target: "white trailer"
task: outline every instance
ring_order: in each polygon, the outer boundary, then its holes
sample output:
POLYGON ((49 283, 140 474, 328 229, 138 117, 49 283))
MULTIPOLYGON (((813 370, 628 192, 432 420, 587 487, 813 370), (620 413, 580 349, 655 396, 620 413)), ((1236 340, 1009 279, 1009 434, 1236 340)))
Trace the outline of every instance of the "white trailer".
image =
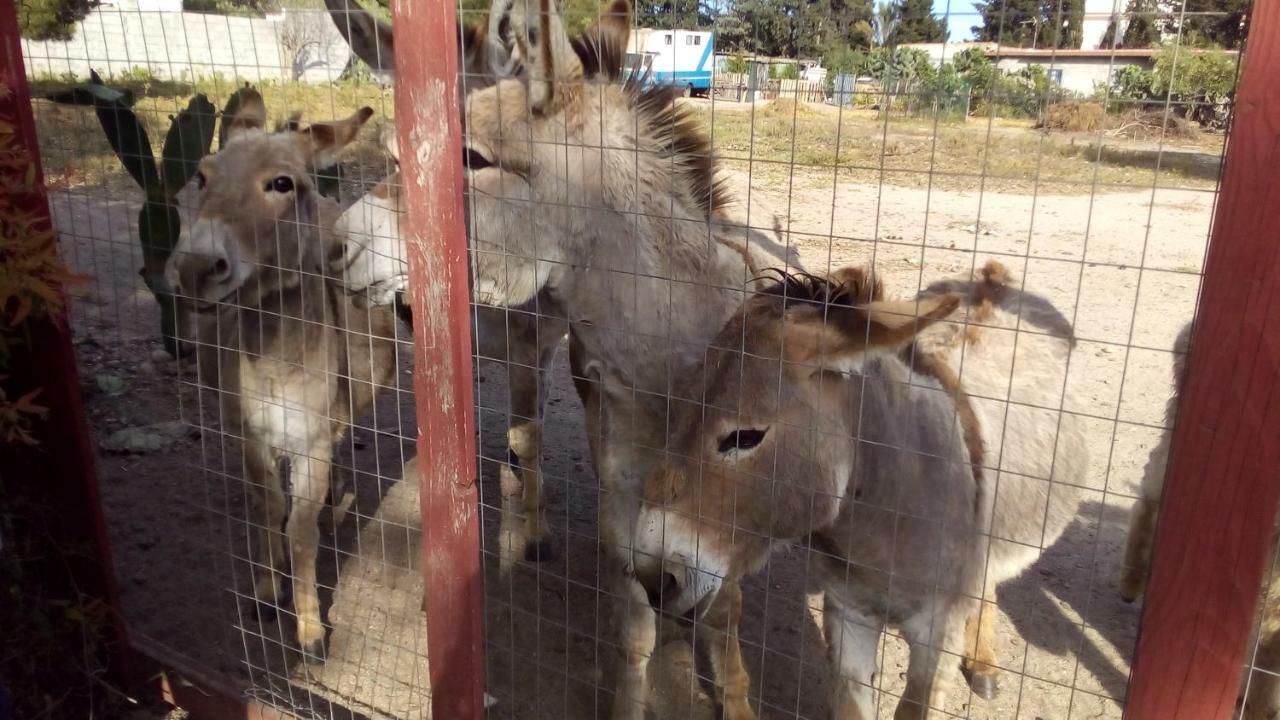
POLYGON ((687 95, 708 93, 711 89, 715 54, 714 49, 714 33, 709 31, 642 28, 632 32, 628 43, 626 63, 629 72, 641 72, 648 71, 651 82, 672 84, 684 88, 687 95))

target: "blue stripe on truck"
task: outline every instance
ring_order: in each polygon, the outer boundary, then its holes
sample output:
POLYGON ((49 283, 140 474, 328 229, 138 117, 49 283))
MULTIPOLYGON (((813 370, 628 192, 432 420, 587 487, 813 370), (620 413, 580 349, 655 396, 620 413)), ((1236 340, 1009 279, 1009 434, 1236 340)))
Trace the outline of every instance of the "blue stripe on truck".
POLYGON ((690 85, 697 89, 708 89, 711 85, 712 75, 711 71, 678 71, 674 72, 654 71, 652 75, 652 82, 670 82, 681 86, 690 85))
POLYGON ((713 52, 715 38, 715 34, 713 33, 707 37, 707 41, 704 47, 704 51, 697 66, 697 71, 705 71, 708 59, 712 56, 713 52))

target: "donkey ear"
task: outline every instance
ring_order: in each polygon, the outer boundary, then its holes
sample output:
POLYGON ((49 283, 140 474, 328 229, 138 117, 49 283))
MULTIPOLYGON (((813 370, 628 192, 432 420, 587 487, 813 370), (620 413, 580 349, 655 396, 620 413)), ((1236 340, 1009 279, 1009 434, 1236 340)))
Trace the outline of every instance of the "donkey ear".
POLYGON ((326 123, 316 123, 301 131, 300 135, 310 140, 310 159, 312 167, 323 168, 336 164, 338 153, 357 137, 361 128, 372 116, 374 112, 371 107, 363 107, 350 117, 343 120, 326 123))
POLYGON ((387 23, 377 19, 353 0, 325 0, 326 7, 338 30, 351 48, 355 55, 371 67, 373 71, 389 79, 394 77, 394 48, 392 27, 387 23))
MULTIPOLYGON (((871 302, 866 307, 866 327, 862 340, 868 348, 896 350, 913 340, 917 334, 936 322, 950 316, 960 305, 961 297, 953 293, 916 300, 871 302)), ((853 328, 855 336, 860 328, 853 328)))
POLYGON ((617 78, 621 74, 630 36, 632 19, 630 3, 626 0, 614 0, 605 7, 601 8, 599 18, 585 33, 580 44, 595 54, 598 65, 597 70, 612 78, 617 78))
POLYGON ((919 332, 950 315, 959 307, 960 297, 952 293, 915 300, 899 301, 874 301, 857 306, 841 304, 801 307, 784 319, 785 359, 802 367, 816 367, 846 371, 859 367, 867 355, 879 353, 893 353, 913 340, 919 332))
POLYGON ((554 0, 494 0, 489 21, 491 53, 499 48, 507 48, 506 75, 518 64, 525 70, 529 104, 535 114, 546 114, 555 110, 558 97, 565 86, 583 77, 583 67, 565 30, 563 22, 554 0))
POLYGON ((267 113, 264 100, 259 92, 255 89, 247 85, 239 91, 237 104, 233 112, 222 117, 222 143, 228 142, 239 135, 252 132, 260 132, 265 130, 267 113))

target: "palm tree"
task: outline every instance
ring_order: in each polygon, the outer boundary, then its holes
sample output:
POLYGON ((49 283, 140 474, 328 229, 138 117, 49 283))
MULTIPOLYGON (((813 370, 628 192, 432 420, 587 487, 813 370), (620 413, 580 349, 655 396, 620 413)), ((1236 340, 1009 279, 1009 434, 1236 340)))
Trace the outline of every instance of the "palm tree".
POLYGON ((875 44, 880 47, 889 46, 898 20, 897 6, 890 0, 880 0, 876 4, 872 21, 873 27, 875 44))

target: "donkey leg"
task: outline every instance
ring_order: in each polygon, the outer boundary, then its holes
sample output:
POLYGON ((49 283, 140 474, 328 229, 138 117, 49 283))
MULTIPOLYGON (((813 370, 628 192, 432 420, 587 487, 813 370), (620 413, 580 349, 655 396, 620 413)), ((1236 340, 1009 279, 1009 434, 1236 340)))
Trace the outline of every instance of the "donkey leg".
POLYGON ((615 568, 611 573, 615 578, 615 616, 623 657, 619 668, 612 714, 613 720, 644 720, 646 711, 648 691, 647 680, 648 665, 655 648, 657 636, 657 618, 641 585, 615 568))
POLYGON ((992 700, 997 696, 1000 673, 992 643, 996 630, 995 603, 983 601, 976 601, 981 607, 975 607, 967 615, 965 621, 965 649, 962 668, 974 693, 983 699, 992 700))
POLYGON ((951 688, 953 664, 942 662, 942 648, 947 646, 953 623, 949 618, 955 613, 953 608, 935 608, 921 612, 902 625, 903 634, 909 645, 909 653, 906 688, 894 714, 894 720, 920 720, 941 714, 947 694, 951 688))
POLYGON ((830 708, 831 720, 874 720, 876 716, 875 705, 878 644, 883 623, 869 615, 845 608, 838 603, 828 594, 824 603, 823 622, 832 674, 830 708))
POLYGON ((721 707, 723 720, 756 720, 756 716, 749 703, 750 678, 743 664, 738 629, 741 613, 741 587, 737 582, 724 584, 714 601, 697 625, 697 633, 705 638, 704 642, 712 667, 717 693, 717 700, 721 707))
POLYGON ((542 444, 541 424, 546 396, 545 389, 563 330, 550 321, 534 315, 513 311, 507 313, 508 362, 511 420, 508 432, 508 443, 513 463, 519 471, 523 487, 523 501, 525 516, 525 559, 534 562, 554 560, 554 552, 548 533, 545 515, 545 504, 540 463, 542 444))
POLYGON ((1153 546, 1157 515, 1156 503, 1146 498, 1139 498, 1134 505, 1127 540, 1122 577, 1120 583, 1121 598, 1127 602, 1133 602, 1144 593, 1148 577, 1151 552, 1153 546))
POLYGON ((293 455, 292 486, 294 493, 287 529, 290 546, 294 596, 294 608, 297 618, 297 636, 300 648, 306 655, 323 659, 325 655, 325 631, 321 618, 316 579, 316 567, 319 539, 319 516, 323 507, 329 479, 332 449, 327 434, 320 442, 314 443, 306 456, 293 455))
POLYGON ((251 485, 252 505, 250 559, 253 571, 253 611, 261 623, 274 620, 281 597, 281 565, 285 556, 282 534, 285 519, 286 505, 278 470, 267 447, 259 442, 247 442, 244 448, 246 477, 251 485))

